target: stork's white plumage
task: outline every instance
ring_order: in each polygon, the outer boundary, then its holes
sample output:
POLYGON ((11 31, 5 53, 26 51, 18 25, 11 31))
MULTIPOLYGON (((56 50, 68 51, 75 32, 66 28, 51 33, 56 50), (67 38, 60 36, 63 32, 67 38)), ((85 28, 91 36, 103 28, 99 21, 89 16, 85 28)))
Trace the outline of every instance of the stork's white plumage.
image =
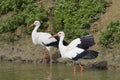
MULTIPOLYGON (((60 38, 59 44, 59 48, 62 58, 68 58, 76 61, 77 60, 81 58, 84 59, 82 58, 87 59, 92 59, 97 57, 98 56, 98 52, 92 50, 88 50, 80 48, 81 47, 77 45, 83 44, 81 43, 83 42, 79 40, 82 40, 82 36, 81 38, 78 38, 72 41, 68 46, 64 46, 63 43, 64 38, 65 36, 64 32, 61 31, 56 34, 52 36, 54 37, 59 36, 60 38)), ((86 39, 84 40, 88 39, 89 36, 87 35, 86 37, 84 36, 86 39)), ((91 47, 89 46, 91 45, 87 44, 84 46, 91 47)), ((92 39, 92 43, 95 43, 93 41, 92 39)), ((82 67, 81 69, 83 69, 82 67)), ((90 41, 91 43, 91 40, 90 41)), ((80 66, 81 68, 81 65, 80 66)))
MULTIPOLYGON (((50 61, 52 61, 52 53, 50 51, 50 47, 52 46, 56 47, 58 44, 58 40, 55 38, 50 38, 52 35, 48 33, 42 32, 37 32, 37 31, 40 26, 41 25, 39 21, 36 21, 32 24, 31 24, 30 28, 31 27, 35 26, 34 30, 32 32, 32 37, 31 35, 32 39, 32 42, 36 45, 41 45, 45 47, 46 47, 46 48, 48 51, 50 55, 50 61), (48 45, 49 45, 49 46, 48 47, 48 45)), ((46 54, 46 52, 44 52, 44 56, 46 54)), ((44 59, 46 57, 42 58, 44 59)), ((43 61, 44 61, 45 60, 43 60, 43 61)))

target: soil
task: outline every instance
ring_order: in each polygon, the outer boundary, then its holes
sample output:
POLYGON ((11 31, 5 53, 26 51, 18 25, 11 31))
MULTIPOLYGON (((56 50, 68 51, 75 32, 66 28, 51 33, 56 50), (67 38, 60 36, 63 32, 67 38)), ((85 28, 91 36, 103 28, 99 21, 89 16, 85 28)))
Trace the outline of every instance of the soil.
MULTIPOLYGON (((97 57, 96 59, 89 61, 91 60, 80 60, 81 64, 85 65, 94 64, 96 62, 107 61, 108 63, 109 69, 113 69, 120 70, 120 56, 119 49, 120 47, 107 48, 103 48, 99 43, 99 38, 101 34, 101 32, 103 32, 106 28, 107 25, 112 21, 120 20, 120 4, 119 6, 120 0, 111 0, 112 4, 108 7, 107 6, 106 13, 102 14, 100 14, 100 19, 92 24, 91 25, 92 28, 96 28, 98 31, 93 34, 95 38, 95 42, 96 42, 95 46, 94 46, 89 49, 93 49, 98 51, 99 53, 98 59, 97 57)), ((23 35, 21 30, 16 31, 16 34, 19 33, 19 35, 21 38, 19 40, 12 43, 8 43, 4 41, 0 41, 0 61, 4 60, 18 62, 29 62, 40 63, 40 62, 42 59, 44 50, 46 50, 45 48, 39 45, 35 45, 32 43, 31 36, 25 35, 23 35)), ((39 3, 40 4, 44 4, 44 6, 46 9, 50 7, 53 7, 54 3, 52 2, 55 0, 40 0, 39 3), (47 4, 49 5, 46 5, 47 4)), ((59 57, 58 62, 66 63, 67 62, 62 61, 59 57)), ((47 22, 50 24, 50 28, 52 26, 51 22, 47 22)))

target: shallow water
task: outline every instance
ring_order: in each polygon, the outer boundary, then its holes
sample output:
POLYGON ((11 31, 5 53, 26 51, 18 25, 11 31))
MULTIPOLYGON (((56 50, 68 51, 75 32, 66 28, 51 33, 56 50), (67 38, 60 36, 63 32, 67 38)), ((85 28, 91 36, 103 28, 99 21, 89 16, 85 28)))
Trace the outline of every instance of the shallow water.
POLYGON ((76 73, 73 73, 73 66, 66 65, 62 64, 52 64, 52 66, 51 66, 48 64, 32 64, 32 63, 30 64, 26 63, 28 64, 14 63, 9 63, 4 62, 0 63, 0 80, 119 80, 120 78, 120 73, 119 71, 115 71, 101 70, 103 71, 97 70, 89 70, 87 69, 81 73, 80 73, 78 68, 76 73))

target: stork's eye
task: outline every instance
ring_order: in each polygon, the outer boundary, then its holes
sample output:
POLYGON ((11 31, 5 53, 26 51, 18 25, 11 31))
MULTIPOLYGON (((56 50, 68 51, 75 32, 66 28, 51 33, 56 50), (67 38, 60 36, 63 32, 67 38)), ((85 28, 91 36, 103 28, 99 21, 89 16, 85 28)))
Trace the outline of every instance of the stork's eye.
POLYGON ((59 34, 61 34, 60 32, 59 34))

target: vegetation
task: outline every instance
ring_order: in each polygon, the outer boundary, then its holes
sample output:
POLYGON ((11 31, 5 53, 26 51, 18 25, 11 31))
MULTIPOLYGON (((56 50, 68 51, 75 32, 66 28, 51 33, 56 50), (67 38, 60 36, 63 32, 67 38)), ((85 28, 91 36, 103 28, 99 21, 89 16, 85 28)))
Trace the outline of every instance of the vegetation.
MULTIPOLYGON (((90 24, 100 18, 98 13, 105 12, 106 3, 105 0, 54 0, 57 2, 55 2, 56 4, 54 9, 46 10, 39 4, 37 0, 9 0, 3 1, 5 0, 0 0, 0 16, 6 15, 7 14, 11 12, 12 12, 10 17, 7 19, 2 21, 2 23, 0 23, 0 33, 6 32, 10 32, 11 34, 15 32, 18 27, 24 27, 26 33, 31 33, 31 30, 26 27, 35 21, 35 20, 39 20, 42 24, 41 30, 44 31, 47 29, 48 25, 46 22, 48 20, 48 16, 51 16, 51 14, 54 18, 54 23, 55 23, 52 29, 52 32, 56 33, 61 30, 65 32, 67 37, 67 40, 69 40, 89 33, 90 24)), ((12 36, 12 38, 10 34, 10 39, 9 41, 13 41, 14 40, 14 36, 12 36)))
POLYGON ((99 17, 98 13, 105 12, 106 2, 103 0, 56 0, 56 8, 54 12, 55 18, 55 27, 54 25, 53 30, 55 33, 62 30, 63 31, 65 32, 67 37, 69 40, 77 37, 80 36, 87 34, 88 34, 88 30, 90 27, 90 23, 94 22, 95 20, 99 19, 99 17))
POLYGON ((119 44, 120 42, 120 21, 114 21, 116 22, 111 22, 107 27, 107 28, 102 34, 100 38, 100 43, 104 45, 105 46, 109 45, 109 44, 113 43, 116 44, 114 43, 119 44))
MULTIPOLYGON (((5 32, 13 32, 19 27, 23 25, 23 26, 27 26, 34 22, 36 20, 40 20, 44 27, 43 29, 46 29, 47 27, 45 23, 44 22, 44 18, 47 18, 47 11, 40 6, 39 7, 36 3, 36 0, 5 0, 7 1, 1 0, 0 7, 0 15, 3 15, 9 13, 10 11, 14 11, 13 12, 10 18, 6 20, 2 23, 0 23, 0 33, 5 32)), ((25 31, 28 32, 30 31, 28 29, 27 31, 27 27, 25 31)))
POLYGON ((24 9, 26 6, 27 5, 32 3, 36 1, 34 0, 18 0, 20 1, 16 0, 17 1, 13 0, 9 0, 3 1, 5 0, 0 0, 1 4, 0 2, 0 15, 3 14, 5 14, 10 11, 14 11, 15 9, 15 11, 24 10, 24 9))

